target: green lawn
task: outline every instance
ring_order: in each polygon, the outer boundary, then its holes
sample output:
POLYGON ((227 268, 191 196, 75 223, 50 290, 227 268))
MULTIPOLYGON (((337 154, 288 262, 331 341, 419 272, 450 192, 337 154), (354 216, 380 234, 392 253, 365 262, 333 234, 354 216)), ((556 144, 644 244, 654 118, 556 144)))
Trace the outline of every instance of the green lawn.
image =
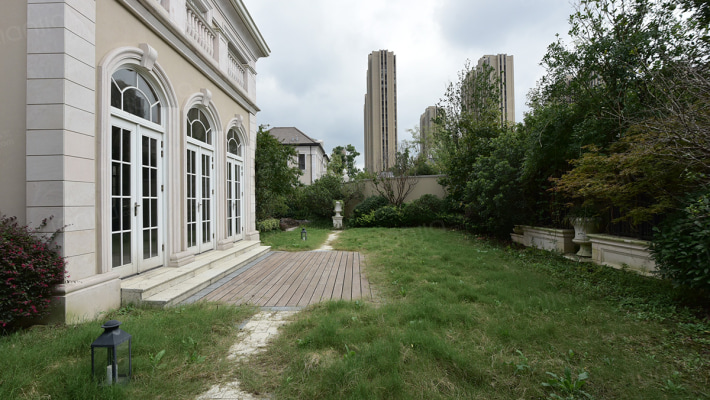
POLYGON ((196 304, 185 307, 178 307, 165 310, 124 308, 104 316, 100 321, 71 326, 37 326, 22 332, 0 337, 0 399, 64 399, 68 400, 99 399, 193 399, 230 374, 233 367, 224 357, 235 340, 238 324, 256 312, 254 308, 217 305, 196 304), (91 344, 103 331, 102 322, 111 319, 122 321, 121 328, 132 335, 133 361, 133 379, 130 384, 105 387, 97 385, 91 378, 91 344))
POLYGON ((300 314, 296 322, 288 326, 270 350, 240 368, 240 378, 254 391, 275 393, 277 398, 327 399, 446 399, 450 398, 489 399, 589 398, 602 399, 701 399, 710 397, 710 323, 695 317, 695 312, 676 305, 682 295, 664 282, 623 271, 572 262, 546 252, 506 248, 462 233, 433 229, 353 229, 344 231, 336 245, 337 249, 361 251, 369 257, 366 272, 379 297, 374 304, 359 302, 337 302, 322 304, 300 314))
MULTIPOLYGON (((278 339, 263 353, 235 366, 223 357, 236 338, 237 325, 256 311, 252 308, 205 304, 161 310, 125 308, 105 316, 98 322, 62 327, 39 327, 0 338, 0 399, 193 399, 215 383, 239 379, 244 387, 258 393, 270 393, 276 398, 325 399, 541 399, 545 398, 646 399, 710 399, 710 323, 704 318, 708 309, 683 307, 694 299, 659 280, 609 268, 571 262, 550 253, 497 245, 464 233, 422 228, 414 229, 351 229, 341 232, 335 248, 361 251, 367 256, 366 273, 377 296, 374 302, 333 302, 321 304, 298 314, 295 322, 284 327, 278 339), (134 338, 134 380, 128 385, 109 388, 99 387, 90 380, 90 344, 101 332, 101 321, 117 318, 134 338)), ((290 232, 265 235, 265 241, 292 243, 290 232)), ((329 230, 309 230, 309 241, 322 233, 323 241, 329 230)))
POLYGON ((306 225, 305 228, 307 231, 307 240, 301 240, 301 226, 291 231, 272 231, 261 234, 261 238, 262 244, 271 246, 273 251, 299 251, 316 250, 325 242, 329 234, 333 230, 306 225))

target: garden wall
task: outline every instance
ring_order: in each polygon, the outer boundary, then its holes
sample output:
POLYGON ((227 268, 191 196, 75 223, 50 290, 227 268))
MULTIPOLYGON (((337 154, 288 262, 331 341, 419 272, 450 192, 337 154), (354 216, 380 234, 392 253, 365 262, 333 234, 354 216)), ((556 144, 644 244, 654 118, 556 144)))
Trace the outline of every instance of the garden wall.
MULTIPOLYGON (((417 182, 413 189, 405 199, 405 203, 408 203, 421 197, 426 194, 431 194, 443 199, 446 195, 446 191, 444 187, 438 183, 438 179, 444 175, 429 175, 427 176, 421 176, 417 177, 417 182)), ((354 208, 363 200, 369 197, 378 194, 371 179, 367 179, 359 182, 357 184, 361 185, 361 191, 363 195, 363 198, 357 201, 352 201, 345 205, 345 215, 349 216, 354 208)), ((352 185, 356 183, 348 183, 352 185)))

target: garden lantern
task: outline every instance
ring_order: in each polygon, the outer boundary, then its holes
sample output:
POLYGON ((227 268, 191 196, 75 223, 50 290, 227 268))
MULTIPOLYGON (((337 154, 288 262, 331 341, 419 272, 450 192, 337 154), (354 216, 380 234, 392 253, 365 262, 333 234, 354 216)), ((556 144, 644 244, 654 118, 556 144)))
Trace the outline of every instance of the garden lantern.
POLYGON ((301 233, 301 239, 304 241, 308 240, 307 239, 307 232, 305 228, 302 228, 301 233))
POLYGON ((115 320, 111 320, 102 325, 104 331, 91 345, 92 376, 107 385, 118 383, 124 383, 129 381, 131 377, 132 367, 132 362, 131 335, 120 329, 121 322, 115 320))

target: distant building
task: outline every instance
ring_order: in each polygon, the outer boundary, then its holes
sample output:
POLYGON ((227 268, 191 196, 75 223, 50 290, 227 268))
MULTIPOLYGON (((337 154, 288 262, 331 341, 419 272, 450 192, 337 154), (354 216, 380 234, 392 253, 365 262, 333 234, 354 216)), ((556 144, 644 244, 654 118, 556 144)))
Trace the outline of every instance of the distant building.
POLYGON ((282 144, 287 145, 294 146, 298 152, 297 156, 293 161, 293 165, 298 167, 303 173, 299 179, 302 184, 309 185, 327 173, 327 169, 328 157, 324 149, 322 140, 314 140, 295 127, 274 127, 269 130, 270 134, 279 140, 282 144))
POLYGON ((372 172, 382 172, 394 165, 397 148, 397 115, 396 72, 396 57, 392 51, 380 50, 368 54, 367 89, 364 107, 364 140, 365 170, 372 172))
POLYGON ((477 69, 480 73, 484 64, 492 67, 491 78, 498 77, 499 79, 498 83, 500 92, 500 101, 501 123, 507 120, 508 124, 515 124, 515 109, 514 86, 514 63, 512 55, 500 54, 496 55, 485 55, 478 60, 477 69))
POLYGON ((425 112, 420 117, 420 147, 419 151, 421 156, 425 156, 427 159, 431 159, 431 144, 433 140, 433 133, 435 125, 435 120, 439 109, 435 106, 430 106, 425 109, 425 112))

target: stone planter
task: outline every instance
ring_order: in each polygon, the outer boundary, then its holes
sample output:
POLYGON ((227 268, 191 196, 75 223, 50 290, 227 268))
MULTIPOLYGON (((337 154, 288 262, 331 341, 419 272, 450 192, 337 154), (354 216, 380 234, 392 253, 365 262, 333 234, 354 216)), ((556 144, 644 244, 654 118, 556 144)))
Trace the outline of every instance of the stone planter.
POLYGON ((512 234, 511 237, 514 241, 521 240, 523 245, 558 252, 564 254, 574 252, 574 244, 572 240, 574 236, 574 231, 570 229, 560 229, 525 226, 521 226, 523 231, 522 238, 520 238, 521 235, 512 234))
POLYGON ((591 243, 592 249, 592 260, 596 263, 610 266, 618 268, 627 267, 645 274, 649 274, 657 270, 653 259, 649 250, 650 242, 641 240, 620 237, 603 234, 589 234, 588 237, 591 243))
POLYGON ((585 258, 592 258, 592 251, 591 242, 588 237, 588 234, 596 233, 599 222, 597 218, 578 217, 576 218, 570 218, 570 222, 574 228, 574 235, 573 242, 579 246, 579 250, 576 254, 577 256, 585 258))

